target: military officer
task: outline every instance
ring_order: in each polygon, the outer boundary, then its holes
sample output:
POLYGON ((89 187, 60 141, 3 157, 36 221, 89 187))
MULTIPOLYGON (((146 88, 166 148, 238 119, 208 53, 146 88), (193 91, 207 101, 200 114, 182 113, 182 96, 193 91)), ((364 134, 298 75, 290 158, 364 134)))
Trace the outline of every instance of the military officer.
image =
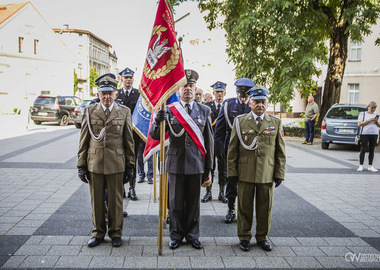
MULTIPOLYGON (((226 94, 226 83, 220 82, 222 81, 218 81, 211 86, 213 89, 213 94, 216 100, 206 103, 205 105, 209 106, 211 110, 211 117, 213 130, 215 131, 215 126, 218 115, 221 109, 224 98, 226 94)), ((219 191, 218 200, 222 201, 223 203, 227 203, 227 199, 224 192, 226 180, 225 164, 224 166, 225 159, 220 154, 218 157, 214 154, 214 166, 212 172, 212 182, 213 184, 214 178, 214 173, 216 165, 216 157, 217 159, 218 169, 218 173, 219 191)), ((211 185, 206 188, 206 193, 201 202, 206 203, 212 199, 212 184, 211 185)))
POLYGON ((132 124, 130 111, 127 107, 118 104, 113 101, 117 98, 117 82, 115 74, 108 73, 99 77, 95 82, 98 87, 98 96, 101 102, 90 105, 83 115, 77 163, 79 177, 83 182, 88 183, 91 197, 92 219, 94 227, 92 231, 92 237, 88 243, 88 247, 94 247, 103 241, 107 232, 105 216, 105 206, 104 202, 105 190, 108 189, 108 196, 107 200, 108 208, 108 234, 112 241, 112 246, 119 247, 122 243, 121 239, 123 224, 123 183, 131 178, 133 173, 135 161, 134 154, 134 144, 132 132, 132 124))
MULTIPOLYGON (((118 94, 117 101, 129 108, 132 115, 140 95, 137 89, 133 88, 134 76, 134 71, 127 67, 118 74, 121 76, 122 88, 117 90, 118 94)), ((136 171, 134 171, 133 177, 129 183, 129 187, 128 196, 131 200, 136 200, 138 199, 135 188, 136 182, 136 171)), ((139 151, 138 151, 140 143, 144 143, 135 131, 133 131, 133 136, 135 144, 134 152, 136 161, 138 159, 137 154, 138 156, 139 151)), ((123 216, 127 216, 127 212, 125 211, 123 216)))
POLYGON ((163 110, 158 111, 154 122, 150 130, 150 134, 152 138, 158 140, 160 131, 160 122, 165 120, 167 130, 168 130, 170 143, 167 152, 166 170, 168 173, 169 191, 170 235, 171 241, 168 246, 172 249, 177 249, 184 238, 196 249, 204 248, 199 240, 200 196, 201 183, 206 179, 213 166, 213 133, 211 125, 210 109, 206 106, 194 100, 195 86, 199 75, 193 70, 185 70, 187 80, 187 84, 179 89, 180 101, 169 105, 167 112, 163 110))
MULTIPOLYGON (((224 101, 217 119, 215 129, 215 152, 218 158, 225 161, 223 170, 225 175, 227 170, 226 163, 226 159, 229 141, 230 141, 230 136, 234 119, 239 115, 249 113, 250 109, 248 105, 249 90, 255 85, 251 79, 245 78, 240 78, 235 82, 237 97, 235 98, 230 98, 224 101)), ((230 183, 227 180, 226 195, 228 202, 228 211, 225 218, 225 223, 231 223, 236 219, 235 205, 235 201, 237 194, 237 187, 236 183, 230 183)))
POLYGON ((281 120, 265 113, 268 106, 268 91, 262 86, 257 85, 250 90, 250 103, 251 113, 237 117, 234 122, 227 156, 228 162, 227 173, 229 181, 238 183, 238 210, 237 231, 240 242, 239 246, 244 251, 250 251, 249 241, 252 237, 251 229, 253 220, 253 205, 256 205, 256 232, 255 236, 257 243, 264 251, 270 251, 272 248, 267 236, 271 226, 271 213, 273 198, 273 186, 278 187, 285 178, 285 165, 286 161, 285 150, 281 120))

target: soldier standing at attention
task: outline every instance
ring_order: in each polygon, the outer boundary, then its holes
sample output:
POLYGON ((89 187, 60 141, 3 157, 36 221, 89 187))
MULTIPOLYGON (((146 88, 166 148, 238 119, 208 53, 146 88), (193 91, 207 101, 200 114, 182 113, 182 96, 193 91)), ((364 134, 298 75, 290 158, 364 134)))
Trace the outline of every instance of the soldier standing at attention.
MULTIPOLYGON (((221 109, 222 104, 226 93, 226 84, 222 82, 218 81, 210 86, 214 89, 213 94, 215 97, 215 101, 207 102, 205 105, 210 107, 211 111, 212 126, 215 133, 215 126, 217 118, 221 109)), ((218 156, 214 155, 214 164, 212 172, 212 183, 214 183, 214 173, 216 165, 216 157, 218 161, 217 163, 218 165, 218 173, 219 191, 218 200, 222 201, 223 203, 227 203, 227 199, 224 192, 226 181, 225 162, 225 158, 220 155, 218 156)), ((212 184, 205 189, 206 193, 201 202, 205 203, 212 200, 212 184)))
MULTIPOLYGON (((224 101, 217 119, 215 129, 215 152, 218 158, 224 161, 224 167, 223 169, 225 176, 227 171, 226 159, 229 141, 230 141, 230 136, 234 119, 239 115, 250 112, 250 108, 248 105, 248 97, 249 91, 255 84, 251 79, 245 78, 240 78, 235 82, 237 97, 228 99, 224 101)), ((236 183, 230 183, 227 179, 226 195, 228 202, 228 211, 224 221, 227 223, 231 223, 236 219, 235 202, 237 194, 237 187, 236 183)))
POLYGON ((83 182, 88 183, 90 192, 92 213, 92 220, 94 227, 92 231, 92 237, 88 243, 88 247, 94 247, 103 241, 107 231, 107 227, 105 217, 105 206, 104 202, 105 190, 108 189, 108 234, 112 241, 112 246, 117 247, 122 246, 123 210, 123 184, 132 177, 135 162, 134 153, 134 144, 132 132, 132 122, 130 110, 126 107, 118 104, 113 101, 117 98, 117 82, 115 74, 108 73, 99 77, 95 82, 98 87, 98 95, 100 103, 93 104, 88 107, 83 115, 77 163, 79 177, 83 182))
POLYGON ((239 246, 244 251, 250 251, 249 241, 252 237, 251 229, 253 220, 253 205, 256 205, 256 232, 255 236, 257 243, 264 250, 269 252, 272 248, 267 238, 271 225, 271 214, 273 198, 273 186, 278 187, 285 178, 285 166, 286 162, 285 149, 281 120, 265 113, 268 106, 268 91, 262 86, 257 85, 250 90, 250 103, 251 113, 237 117, 234 122, 227 156, 228 162, 227 174, 229 181, 238 183, 238 209, 237 232, 240 241, 239 246))
POLYGON ((187 84, 179 89, 180 101, 168 106, 168 112, 162 110, 158 111, 154 122, 150 130, 150 134, 152 138, 158 140, 160 137, 160 122, 165 121, 169 136, 170 143, 167 151, 166 170, 168 173, 169 193, 170 233, 171 242, 169 244, 170 249, 177 249, 184 238, 196 249, 204 248, 199 240, 200 230, 199 231, 200 209, 200 196, 201 184, 208 176, 213 166, 213 134, 211 124, 210 109, 206 106, 194 100, 195 85, 198 78, 198 73, 192 70, 185 70, 185 74, 187 79, 187 84))
MULTIPOLYGON (((131 114, 133 114, 137 102, 140 95, 137 89, 133 88, 134 76, 134 71, 128 68, 126 68, 118 74, 121 76, 122 88, 117 90, 118 94, 117 100, 120 104, 124 105, 130 109, 131 114)), ((132 179, 129 181, 129 185, 128 197, 132 200, 137 200, 138 198, 136 194, 135 188, 136 182, 136 171, 134 171, 132 179)), ((144 143, 135 131, 133 131, 133 136, 135 144, 134 152, 136 161, 138 159, 137 157, 139 145, 140 143, 144 143)), ((125 211, 123 216, 127 216, 127 212, 125 211)))

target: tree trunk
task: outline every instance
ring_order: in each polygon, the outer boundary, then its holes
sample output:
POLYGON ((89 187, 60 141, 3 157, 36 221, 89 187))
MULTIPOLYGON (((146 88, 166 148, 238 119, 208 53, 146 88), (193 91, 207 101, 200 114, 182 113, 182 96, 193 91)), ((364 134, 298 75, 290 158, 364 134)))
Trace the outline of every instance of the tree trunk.
POLYGON ((338 26, 333 28, 330 37, 330 54, 326 77, 323 92, 323 96, 319 119, 317 126, 320 127, 323 119, 330 107, 340 101, 341 87, 342 82, 347 59, 348 41, 348 34, 344 34, 346 27, 345 23, 343 26, 338 26))

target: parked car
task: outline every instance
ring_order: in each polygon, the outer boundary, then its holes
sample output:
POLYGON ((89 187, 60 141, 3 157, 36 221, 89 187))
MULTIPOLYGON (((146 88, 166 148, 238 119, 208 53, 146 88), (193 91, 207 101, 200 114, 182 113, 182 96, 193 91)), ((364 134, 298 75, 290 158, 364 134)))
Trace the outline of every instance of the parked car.
POLYGON ((75 109, 73 114, 74 124, 76 128, 80 129, 81 127, 82 116, 85 108, 90 104, 91 100, 83 100, 83 102, 77 107, 75 109))
POLYGON ((357 133, 358 129, 358 117, 360 113, 367 110, 366 106, 358 105, 347 105, 339 104, 331 107, 326 114, 322 122, 321 134, 322 142, 322 149, 328 149, 330 143, 341 144, 355 144, 355 137, 357 133))
POLYGON ((58 122, 62 126, 66 126, 70 123, 73 123, 73 114, 74 110, 82 101, 81 99, 75 96, 48 96, 42 95, 38 96, 30 110, 30 115, 35 124, 39 125, 43 122, 58 122))

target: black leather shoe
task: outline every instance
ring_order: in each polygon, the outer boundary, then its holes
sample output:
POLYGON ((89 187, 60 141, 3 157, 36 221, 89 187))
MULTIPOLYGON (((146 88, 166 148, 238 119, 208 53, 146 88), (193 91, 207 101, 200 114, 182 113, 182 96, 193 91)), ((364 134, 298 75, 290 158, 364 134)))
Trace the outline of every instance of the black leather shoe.
POLYGON ((123 217, 128 217, 128 213, 125 211, 123 211, 123 217))
POLYGON ((211 192, 207 192, 201 201, 203 203, 205 203, 212 200, 212 193, 211 192))
POLYGON ((227 214, 225 218, 225 223, 229 224, 233 222, 235 220, 236 216, 235 210, 228 210, 227 214))
POLYGON ((148 179, 148 184, 153 184, 153 179, 151 178, 148 179))
POLYGON ((191 244, 193 248, 198 249, 202 249, 203 247, 199 240, 195 239, 196 240, 191 241, 191 244))
POLYGON ((218 198, 219 201, 222 201, 222 203, 227 203, 228 202, 226 197, 225 197, 224 193, 220 192, 218 198))
POLYGON ((260 246, 261 246, 262 249, 266 251, 271 251, 272 249, 272 248, 271 244, 267 241, 261 241, 256 243, 260 246))
POLYGON ((166 222, 168 225, 170 222, 170 216, 168 212, 166 222))
POLYGON ((87 245, 89 246, 87 247, 94 247, 98 245, 102 242, 103 242, 103 239, 94 237, 90 239, 87 245))
POLYGON ((122 245, 122 241, 120 237, 116 237, 112 238, 112 246, 115 247, 120 247, 122 245))
POLYGON ((239 244, 240 249, 246 252, 249 251, 250 251, 249 241, 245 240, 241 240, 239 244))
POLYGON ((128 193, 128 198, 129 198, 134 201, 138 199, 134 188, 132 188, 128 193))
POLYGON ((179 247, 180 241, 178 240, 172 240, 169 244, 169 248, 171 249, 175 249, 179 247))
POLYGON ((138 183, 143 183, 144 182, 144 178, 140 178, 138 181, 138 183))

